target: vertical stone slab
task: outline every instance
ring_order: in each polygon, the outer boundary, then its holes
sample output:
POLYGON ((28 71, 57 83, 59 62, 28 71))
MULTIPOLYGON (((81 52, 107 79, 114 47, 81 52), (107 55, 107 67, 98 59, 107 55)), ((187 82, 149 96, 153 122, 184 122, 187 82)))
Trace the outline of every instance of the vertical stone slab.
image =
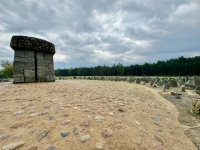
POLYGON ((24 76, 20 74, 16 74, 18 75, 13 75, 14 83, 23 83, 24 81, 24 76))
POLYGON ((52 82, 50 81, 55 81, 55 74, 53 60, 53 54, 45 54, 45 69, 46 81, 52 82))

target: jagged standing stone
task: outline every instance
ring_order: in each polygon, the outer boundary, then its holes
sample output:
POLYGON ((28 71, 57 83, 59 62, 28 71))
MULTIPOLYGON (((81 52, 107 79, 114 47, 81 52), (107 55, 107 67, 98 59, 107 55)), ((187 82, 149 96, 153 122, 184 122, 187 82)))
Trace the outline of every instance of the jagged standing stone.
POLYGON ((165 85, 164 83, 162 90, 164 93, 165 91, 165 85))
POLYGON ((175 93, 175 97, 176 99, 180 99, 180 97, 178 93, 175 93))
POLYGON ((192 102, 192 111, 195 115, 196 114, 200 115, 200 99, 193 99, 192 102))
POLYGON ((156 82, 153 84, 153 87, 157 87, 156 82))
POLYGON ((170 87, 169 83, 165 83, 165 89, 170 89, 170 87))
POLYGON ((185 92, 185 86, 181 86, 181 91, 184 92, 185 92))

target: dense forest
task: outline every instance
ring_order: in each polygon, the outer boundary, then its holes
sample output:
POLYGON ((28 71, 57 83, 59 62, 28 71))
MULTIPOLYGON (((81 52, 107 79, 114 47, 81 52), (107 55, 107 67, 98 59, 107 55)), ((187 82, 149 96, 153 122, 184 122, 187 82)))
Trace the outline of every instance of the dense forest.
POLYGON ((191 75, 189 76, 196 75, 200 75, 200 56, 198 56, 186 58, 182 56, 177 59, 172 59, 165 61, 158 61, 155 63, 151 63, 137 64, 128 66, 124 66, 120 63, 116 65, 115 64, 111 67, 107 66, 85 67, 74 68, 66 69, 59 69, 55 70, 55 75, 58 76, 157 76, 155 75, 163 76, 161 75, 170 76, 178 76, 191 75))

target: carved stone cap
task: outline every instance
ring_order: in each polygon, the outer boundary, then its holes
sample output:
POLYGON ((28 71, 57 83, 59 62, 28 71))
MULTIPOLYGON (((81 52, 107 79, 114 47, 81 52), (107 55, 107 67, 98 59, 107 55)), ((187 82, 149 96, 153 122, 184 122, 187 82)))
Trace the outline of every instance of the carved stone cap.
POLYGON ((29 50, 43 52, 48 53, 55 54, 55 48, 54 44, 51 43, 47 41, 33 37, 23 36, 12 36, 10 44, 10 47, 14 50, 29 50))

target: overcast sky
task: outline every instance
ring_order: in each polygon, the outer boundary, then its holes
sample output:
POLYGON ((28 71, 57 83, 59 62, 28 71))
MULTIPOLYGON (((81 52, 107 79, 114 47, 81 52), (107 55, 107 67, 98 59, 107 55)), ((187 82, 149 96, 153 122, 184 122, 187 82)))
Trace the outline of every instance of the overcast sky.
POLYGON ((151 63, 161 60, 167 60, 171 58, 200 56, 200 0, 0 0, 0 61, 5 60, 13 61, 14 57, 14 52, 10 47, 10 40, 13 35, 22 35, 40 38, 53 43, 56 48, 56 53, 54 56, 55 68, 86 67, 101 65, 106 65, 111 66, 115 64, 121 63, 125 66, 133 64, 142 64, 146 62, 151 63))

